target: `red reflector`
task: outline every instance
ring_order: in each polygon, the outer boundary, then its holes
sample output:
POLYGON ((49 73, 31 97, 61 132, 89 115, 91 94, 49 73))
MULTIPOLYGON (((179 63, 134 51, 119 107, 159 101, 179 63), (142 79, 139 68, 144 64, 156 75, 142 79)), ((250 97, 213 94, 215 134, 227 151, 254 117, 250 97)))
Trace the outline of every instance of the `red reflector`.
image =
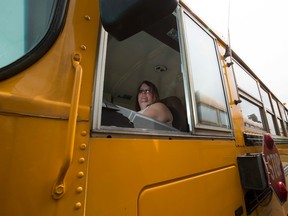
POLYGON ((279 193, 279 198, 282 203, 286 202, 287 198, 287 190, 285 184, 281 181, 279 181, 278 184, 280 195, 279 193))
POLYGON ((273 149, 274 143, 274 141, 270 134, 265 134, 264 137, 264 141, 269 149, 273 149))

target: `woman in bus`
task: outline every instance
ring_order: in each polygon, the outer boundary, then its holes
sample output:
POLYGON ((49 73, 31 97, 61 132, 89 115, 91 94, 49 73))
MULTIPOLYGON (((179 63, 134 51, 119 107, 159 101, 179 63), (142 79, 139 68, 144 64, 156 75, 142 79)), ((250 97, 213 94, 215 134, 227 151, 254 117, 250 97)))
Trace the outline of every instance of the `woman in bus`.
POLYGON ((172 126, 173 117, 170 111, 166 106, 166 105, 160 102, 159 101, 159 94, 156 86, 152 83, 148 81, 143 81, 138 88, 137 94, 136 111, 146 116, 154 119, 160 122, 166 123, 167 125, 172 126))

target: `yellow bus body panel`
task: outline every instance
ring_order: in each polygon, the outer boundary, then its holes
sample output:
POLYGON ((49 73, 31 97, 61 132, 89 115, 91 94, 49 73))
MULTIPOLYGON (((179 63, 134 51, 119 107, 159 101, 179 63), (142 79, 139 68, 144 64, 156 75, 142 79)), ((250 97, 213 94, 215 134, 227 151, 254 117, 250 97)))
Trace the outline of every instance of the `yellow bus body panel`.
MULTIPOLYGON (((100 26, 98 2, 85 0, 79 1, 71 0, 64 30, 49 51, 36 63, 17 75, 0 83, 0 161, 0 216, 29 216, 33 215, 50 216, 107 216, 198 215, 229 216, 235 214, 235 210, 242 206, 245 214, 244 192, 241 186, 236 157, 247 152, 261 152, 261 147, 244 147, 243 132, 245 130, 240 108, 231 105, 235 139, 213 139, 194 137, 174 139, 152 137, 124 138, 104 138, 102 134, 94 133, 90 136, 91 124, 91 111, 100 26), (74 53, 80 54, 83 73, 76 130, 74 143, 67 143, 67 132, 75 72, 71 59, 74 53), (73 148, 73 157, 65 178, 65 192, 62 198, 53 199, 52 192, 66 156, 67 148, 73 148)), ((281 206, 273 196, 272 203, 267 206, 259 207, 251 215, 286 215, 287 204, 281 206)), ((238 95, 230 68, 225 68, 225 77, 230 86, 229 91, 233 98, 238 95)), ((287 163, 287 152, 284 147, 280 151, 287 163)), ((224 49, 224 44, 219 44, 220 48, 224 49)))
POLYGON ((234 141, 174 140, 138 139, 120 139, 112 138, 108 139, 92 138, 90 145, 90 151, 87 204, 87 212, 90 215, 133 215, 139 213, 139 215, 174 215, 178 212, 181 215, 191 215, 191 211, 202 212, 204 216, 210 211, 205 207, 208 201, 212 212, 214 208, 214 215, 223 215, 223 211, 227 212, 227 208, 223 209, 228 203, 231 209, 231 214, 239 207, 244 205, 243 196, 238 195, 242 193, 239 176, 235 166, 236 151, 234 141), (223 203, 219 206, 219 202, 214 202, 219 199, 228 201, 223 203), (233 187, 233 191, 227 191, 227 185, 233 187), (159 212, 151 213, 159 208, 159 212), (181 200, 178 196, 182 196, 181 200), (204 203, 203 200, 208 199, 204 203))

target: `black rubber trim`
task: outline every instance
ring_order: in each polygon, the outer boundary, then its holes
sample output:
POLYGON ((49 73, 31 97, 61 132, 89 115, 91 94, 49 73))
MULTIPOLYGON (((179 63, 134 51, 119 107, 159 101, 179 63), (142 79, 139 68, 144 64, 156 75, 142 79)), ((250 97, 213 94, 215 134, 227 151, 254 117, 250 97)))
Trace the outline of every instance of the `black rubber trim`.
POLYGON ((54 16, 50 26, 47 32, 40 42, 30 51, 20 58, 12 63, 2 68, 0 68, 0 81, 3 80, 7 79, 21 72, 33 64, 37 61, 49 50, 56 40, 62 31, 64 26, 67 14, 69 4, 70 0, 58 0, 57 3, 54 16))
MULTIPOLYGON (((261 134, 257 134, 243 133, 245 144, 247 146, 262 146, 264 137, 265 136, 261 134)), ((275 143, 279 145, 280 144, 288 144, 288 137, 286 137, 272 136, 273 139, 275 143)))

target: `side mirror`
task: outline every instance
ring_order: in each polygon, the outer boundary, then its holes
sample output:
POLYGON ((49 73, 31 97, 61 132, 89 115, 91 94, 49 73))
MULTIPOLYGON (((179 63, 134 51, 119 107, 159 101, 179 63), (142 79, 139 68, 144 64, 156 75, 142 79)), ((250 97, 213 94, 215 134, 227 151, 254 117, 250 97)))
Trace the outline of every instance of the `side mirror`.
POLYGON ((176 8, 178 3, 177 0, 100 0, 100 15, 103 27, 107 32, 120 41, 125 39, 135 34, 144 29, 150 25, 163 18, 171 14, 176 8))

